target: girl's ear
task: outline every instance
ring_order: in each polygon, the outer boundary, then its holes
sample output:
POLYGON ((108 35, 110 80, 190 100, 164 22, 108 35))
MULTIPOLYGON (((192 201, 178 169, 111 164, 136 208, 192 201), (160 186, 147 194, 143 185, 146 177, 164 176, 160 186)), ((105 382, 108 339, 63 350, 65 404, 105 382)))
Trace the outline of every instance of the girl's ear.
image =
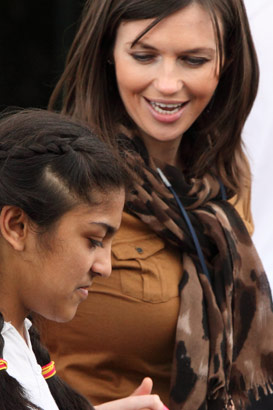
POLYGON ((0 228, 2 236, 15 250, 19 251, 23 251, 25 248, 25 244, 27 236, 28 228, 29 221, 27 216, 23 210, 19 207, 6 205, 2 209, 0 215, 0 228))

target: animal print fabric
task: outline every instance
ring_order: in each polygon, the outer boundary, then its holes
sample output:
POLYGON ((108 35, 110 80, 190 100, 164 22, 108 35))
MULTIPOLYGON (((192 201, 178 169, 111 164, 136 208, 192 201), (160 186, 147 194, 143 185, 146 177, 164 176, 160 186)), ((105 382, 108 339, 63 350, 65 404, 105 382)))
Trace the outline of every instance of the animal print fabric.
POLYGON ((119 140, 120 150, 134 181, 134 185, 127 198, 126 211, 134 215, 150 226, 157 234, 181 249, 183 273, 180 288, 181 303, 177 326, 170 396, 171 410, 196 410, 233 409, 233 402, 237 410, 246 408, 250 391, 258 398, 260 390, 266 394, 270 392, 273 380, 273 310, 272 299, 268 281, 262 265, 251 239, 239 215, 230 203, 221 199, 219 181, 215 176, 207 174, 201 180, 195 179, 186 180, 182 172, 169 165, 161 164, 150 158, 141 140, 127 132, 121 134, 119 140), (185 208, 197 234, 211 278, 211 283, 203 273, 189 230, 173 196, 163 183, 157 172, 157 166, 161 169, 171 183, 185 208))

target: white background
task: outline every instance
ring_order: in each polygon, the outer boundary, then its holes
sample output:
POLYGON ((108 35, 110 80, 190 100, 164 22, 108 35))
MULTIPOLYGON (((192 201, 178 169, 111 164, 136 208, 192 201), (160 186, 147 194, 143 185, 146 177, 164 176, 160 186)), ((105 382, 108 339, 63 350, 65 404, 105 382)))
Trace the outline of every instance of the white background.
POLYGON ((273 182, 272 184, 273 176, 273 0, 245 0, 245 4, 250 21, 250 25, 259 60, 260 70, 260 82, 258 94, 256 101, 245 126, 243 137, 250 162, 252 171, 253 182, 252 187, 252 210, 255 228, 253 238, 255 244, 264 266, 273 291, 273 182))

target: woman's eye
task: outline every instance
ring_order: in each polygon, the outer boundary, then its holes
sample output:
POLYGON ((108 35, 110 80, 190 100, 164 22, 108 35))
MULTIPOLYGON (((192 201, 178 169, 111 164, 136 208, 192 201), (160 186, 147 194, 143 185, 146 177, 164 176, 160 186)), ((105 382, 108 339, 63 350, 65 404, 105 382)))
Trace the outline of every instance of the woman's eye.
POLYGON ((181 59, 189 65, 194 67, 198 67, 203 65, 210 60, 206 59, 208 58, 200 57, 181 57, 183 58, 181 59))
POLYGON ((131 55, 133 56, 132 57, 136 60, 140 62, 149 62, 154 59, 154 55, 142 54, 135 53, 131 55))
POLYGON ((101 248, 103 247, 103 243, 100 241, 94 240, 96 239, 89 238, 89 241, 92 246, 92 248, 101 247, 101 248))

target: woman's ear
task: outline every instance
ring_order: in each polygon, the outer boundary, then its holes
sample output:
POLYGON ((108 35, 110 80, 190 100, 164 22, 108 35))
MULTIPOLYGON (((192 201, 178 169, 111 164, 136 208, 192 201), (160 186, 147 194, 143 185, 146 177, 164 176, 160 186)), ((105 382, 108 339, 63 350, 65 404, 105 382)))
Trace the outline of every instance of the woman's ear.
POLYGON ((6 205, 2 209, 0 215, 0 228, 2 236, 15 250, 19 251, 23 251, 25 248, 25 244, 28 230, 28 226, 29 222, 28 217, 22 209, 18 207, 6 205))

